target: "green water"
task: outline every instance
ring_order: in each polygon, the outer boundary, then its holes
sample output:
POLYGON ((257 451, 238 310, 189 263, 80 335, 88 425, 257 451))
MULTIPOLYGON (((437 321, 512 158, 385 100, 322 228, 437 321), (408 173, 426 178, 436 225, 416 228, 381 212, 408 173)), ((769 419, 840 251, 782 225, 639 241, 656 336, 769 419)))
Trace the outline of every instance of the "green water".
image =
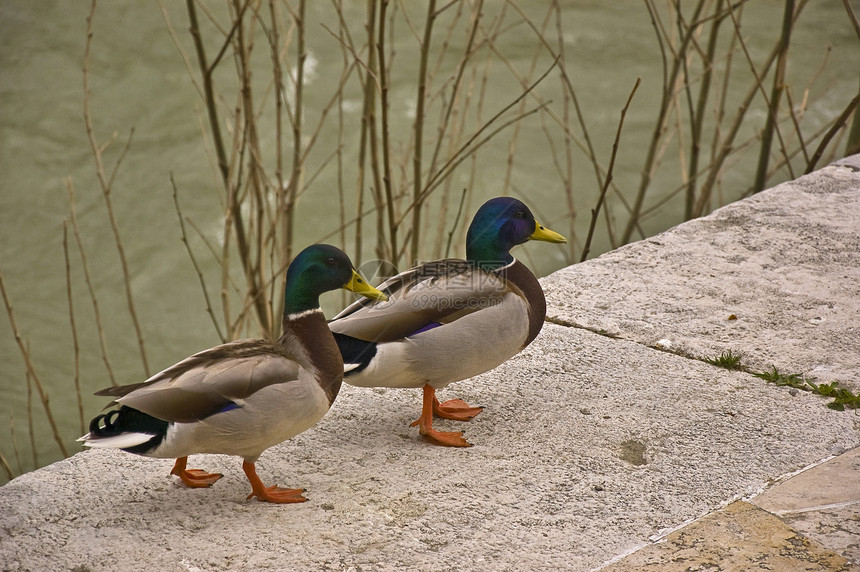
MULTIPOLYGON (((69 215, 67 180, 74 186, 80 230, 103 317, 111 363, 120 384, 142 380, 142 366, 126 305, 118 256, 97 181, 83 119, 82 67, 89 2, 2 0, 0 8, 0 268, 18 322, 70 453, 79 450, 74 441, 80 431, 73 379, 74 365, 63 250, 63 222, 69 215)), ((181 243, 169 177, 177 178, 184 212, 216 239, 221 228, 216 177, 201 139, 199 121, 203 107, 156 2, 102 2, 97 11, 91 61, 91 106, 100 142, 116 136, 104 155, 109 174, 133 128, 131 143, 113 184, 113 200, 132 276, 132 286, 152 368, 157 370, 218 341, 205 310, 197 279, 181 243)), ((566 58, 598 155, 606 166, 621 110, 637 77, 643 81, 630 108, 614 174, 616 182, 628 198, 635 192, 654 122, 662 74, 660 52, 643 2, 616 1, 562 2, 566 58)), ((814 1, 802 15, 793 37, 788 71, 795 101, 801 101, 807 88, 813 103, 803 116, 813 131, 840 112, 857 90, 860 47, 841 2, 814 1)), ((569 235, 568 210, 539 114, 521 124, 510 187, 502 188, 510 136, 481 152, 472 206, 503 191, 523 197, 548 226, 569 235)), ((28 396, 25 368, 4 310, 0 315, 0 391, 0 450, 16 474, 61 458, 36 395, 28 396), (33 461, 28 424, 32 421, 39 458, 33 461)), ((73 301, 81 351, 80 376, 87 422, 105 402, 90 393, 108 384, 77 249, 71 246, 73 301)), ((337 80, 343 56, 321 24, 331 23, 330 3, 309 3, 309 92, 325 93, 337 80)), ((412 31, 401 25, 394 39, 400 65, 392 76, 392 129, 395 140, 409 139, 413 109, 415 70, 415 42, 412 31)), ((337 228, 334 172, 323 170, 300 206, 297 228, 298 247, 317 241, 337 228)), ((753 54, 770 48, 779 32, 782 3, 759 0, 747 6, 743 31, 753 54)), ((590 163, 576 151, 577 235, 582 241, 598 191, 590 163)), ((727 165, 720 191, 723 203, 734 200, 750 185, 756 154, 740 152, 727 165)), ((570 252, 555 245, 529 244, 519 250, 539 276, 571 263, 570 252)), ((527 69, 536 48, 534 36, 524 29, 500 37, 498 48, 520 71, 527 69)), ((485 104, 485 116, 506 105, 517 93, 516 84, 498 61, 485 104)), ((672 200, 642 223, 649 235, 681 222, 682 203, 672 200)), ((182 2, 169 3, 169 13, 188 48, 187 19, 182 2)), ((664 192, 679 186, 678 167, 660 170, 653 187, 664 192)), ((357 35, 362 27, 365 3, 347 3, 345 13, 357 35)), ((309 173, 320 169, 334 142, 324 140, 307 164, 309 173)), ((762 126, 764 111, 749 113, 744 130, 749 138, 762 126)), ((556 75, 544 93, 549 107, 560 113, 556 75)), ((593 257, 611 247, 605 232, 600 232, 592 249, 593 257)), ((543 17, 542 4, 522 2, 537 22, 543 17)), ((618 225, 625 221, 620 200, 609 204, 618 225)), ((204 269, 214 281, 219 274, 213 261, 204 259, 204 269)), ((733 64, 740 74, 747 67, 739 54, 733 64)), ((790 178, 783 168, 768 184, 790 178)), ((336 309, 341 299, 332 297, 326 310, 336 309)), ((543 57, 537 69, 544 70, 551 61, 543 57)), ((468 181, 465 169, 454 175, 468 181)), ((485 7, 491 17, 498 5, 485 7)), ((440 65, 456 64, 452 56, 440 65)))

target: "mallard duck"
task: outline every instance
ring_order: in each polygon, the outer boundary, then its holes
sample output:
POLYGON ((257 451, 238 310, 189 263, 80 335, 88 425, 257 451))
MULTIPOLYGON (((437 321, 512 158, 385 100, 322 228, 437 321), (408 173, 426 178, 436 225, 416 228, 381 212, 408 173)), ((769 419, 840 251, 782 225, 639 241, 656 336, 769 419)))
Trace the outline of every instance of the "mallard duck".
POLYGON ((547 307, 541 286, 529 269, 510 254, 510 249, 529 240, 566 243, 563 236, 538 224, 527 206, 515 198, 501 197, 487 201, 477 212, 467 232, 467 260, 445 259, 422 264, 392 277, 377 287, 389 296, 388 302, 356 301, 328 322, 345 362, 345 383, 363 387, 423 388, 422 414, 411 426, 419 425, 419 433, 434 444, 462 447, 471 446, 460 432, 441 432, 433 429, 433 416, 465 422, 481 412, 482 407, 471 407, 459 398, 439 403, 434 392, 450 384, 493 369, 526 347, 541 331, 547 307))
POLYGON ((177 458, 171 473, 189 487, 209 487, 223 475, 186 468, 188 455, 202 453, 235 455, 243 458, 243 469, 252 487, 250 498, 276 503, 304 502, 303 490, 264 486, 256 472, 255 462, 264 450, 304 431, 321 419, 333 404, 341 386, 343 367, 342 360, 319 306, 319 297, 324 292, 342 287, 369 297, 385 300, 385 295, 365 282, 356 271, 346 254, 333 246, 313 245, 302 251, 291 263, 287 272, 282 336, 276 342, 260 339, 238 340, 201 351, 158 373, 142 383, 104 389, 95 394, 116 397, 112 404, 120 407, 91 420, 89 433, 79 439, 88 447, 118 448, 131 453, 158 458, 177 458))

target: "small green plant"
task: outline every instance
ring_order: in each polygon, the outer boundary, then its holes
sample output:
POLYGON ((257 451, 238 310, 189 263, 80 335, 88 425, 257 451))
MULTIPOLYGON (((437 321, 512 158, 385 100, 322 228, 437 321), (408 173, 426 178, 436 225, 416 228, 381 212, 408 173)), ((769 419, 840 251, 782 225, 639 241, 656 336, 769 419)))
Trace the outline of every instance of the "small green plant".
POLYGON ((731 350, 727 350, 714 358, 705 358, 705 361, 710 364, 730 370, 737 370, 741 369, 740 360, 740 356, 735 356, 731 350))
POLYGON ((826 397, 833 398, 833 401, 827 404, 829 408, 843 412, 845 408, 854 409, 860 409, 860 395, 856 395, 847 388, 841 387, 834 381, 827 384, 815 384, 811 382, 807 382, 813 389, 817 393, 826 397))
POLYGON ((808 391, 810 390, 807 386, 807 382, 798 374, 784 374, 779 372, 775 366, 773 366, 773 370, 769 372, 752 373, 754 376, 779 386, 787 386, 802 390, 808 391))
POLYGON ((774 366, 771 372, 752 373, 754 376, 779 386, 786 386, 811 392, 834 400, 826 405, 829 409, 841 411, 847 409, 860 409, 860 395, 856 395, 849 389, 841 386, 835 381, 825 384, 819 384, 806 380, 800 374, 782 374, 774 366))

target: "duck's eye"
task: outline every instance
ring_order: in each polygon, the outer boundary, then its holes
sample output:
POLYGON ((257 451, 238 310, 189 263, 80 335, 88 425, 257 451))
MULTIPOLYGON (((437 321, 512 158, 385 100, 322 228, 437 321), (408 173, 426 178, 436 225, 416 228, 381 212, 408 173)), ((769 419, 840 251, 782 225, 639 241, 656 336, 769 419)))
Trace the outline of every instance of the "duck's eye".
POLYGON ((327 257, 326 263, 330 266, 334 266, 336 263, 336 259, 333 257, 329 257, 328 259, 327 257))
POLYGON ((518 210, 517 212, 516 210, 515 217, 518 218, 525 218, 525 212, 522 210, 518 210))

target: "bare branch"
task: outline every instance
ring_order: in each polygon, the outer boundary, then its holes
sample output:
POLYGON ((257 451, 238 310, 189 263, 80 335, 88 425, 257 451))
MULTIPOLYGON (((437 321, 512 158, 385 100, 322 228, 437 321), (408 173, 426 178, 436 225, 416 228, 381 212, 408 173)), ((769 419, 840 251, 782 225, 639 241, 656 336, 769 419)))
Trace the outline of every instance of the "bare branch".
POLYGON ((122 269, 127 304, 136 334, 140 353, 145 373, 149 378, 150 372, 144 340, 135 307, 131 289, 131 278, 115 215, 110 197, 111 193, 111 185, 118 169, 131 143, 132 131, 126 144, 116 163, 110 179, 106 178, 102 157, 102 151, 97 142, 90 110, 89 67, 93 30, 93 23, 96 5, 96 0, 92 0, 91 9, 87 19, 87 36, 85 48, 83 71, 84 104, 83 113, 88 137, 96 165, 96 173, 100 184, 122 269))
POLYGON ((108 357, 105 332, 102 322, 98 301, 90 275, 86 254, 80 234, 78 226, 75 206, 74 189, 71 180, 67 178, 65 180, 69 197, 69 204, 70 220, 73 232, 81 259, 82 267, 92 305, 99 338, 102 359, 112 386, 118 386, 108 357))
POLYGON ((65 220, 63 223, 63 246, 65 266, 66 286, 69 311, 69 318, 73 345, 74 365, 74 384, 78 407, 80 432, 83 434, 86 426, 85 423, 83 403, 80 382, 80 353, 74 309, 72 294, 71 277, 71 271, 68 242, 68 224, 65 220))
POLYGON ((225 343, 229 340, 223 333, 215 315, 203 275, 192 249, 189 243, 184 224, 185 218, 182 213, 178 198, 178 189, 172 172, 170 178, 173 191, 173 199, 180 226, 181 238, 198 278, 206 305, 206 309, 212 321, 213 325, 220 340, 225 343))
POLYGON ((641 82, 641 78, 637 78, 634 86, 621 113, 620 119, 613 145, 607 175, 596 206, 592 211, 592 216, 590 226, 582 252, 580 262, 585 261, 590 251, 591 241, 593 237, 599 213, 610 184, 624 121, 627 111, 638 88, 641 82))
POLYGON ((31 354, 25 343, 16 323, 14 312, 5 287, 2 270, 0 270, 0 289, 13 335, 18 346, 25 363, 27 373, 31 376, 41 400, 46 418, 51 428, 54 439, 64 457, 70 456, 62 440, 50 406, 50 399, 41 382, 36 372, 31 359, 31 354))

